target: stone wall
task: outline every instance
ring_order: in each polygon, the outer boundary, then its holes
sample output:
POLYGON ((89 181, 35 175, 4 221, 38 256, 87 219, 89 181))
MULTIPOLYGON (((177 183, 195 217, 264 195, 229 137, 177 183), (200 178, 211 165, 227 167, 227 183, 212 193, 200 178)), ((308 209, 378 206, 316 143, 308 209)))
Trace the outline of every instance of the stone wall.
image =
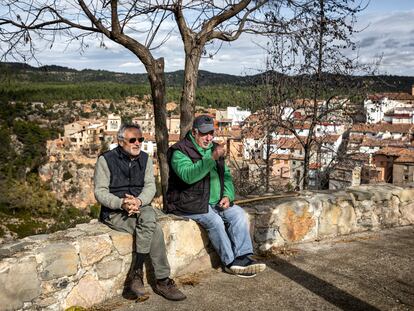
MULTIPOLYGON (((0 310, 62 310, 74 305, 88 307, 122 292, 122 288, 132 260, 132 238, 127 234, 116 232, 97 222, 79 225, 75 228, 51 234, 28 237, 0 248, 0 310)), ((337 192, 304 192, 297 197, 274 199, 255 202, 245 206, 251 225, 251 231, 256 249, 263 251, 275 246, 321 239, 363 231, 414 224, 414 188, 401 188, 389 185, 363 186, 337 192)), ((214 257, 205 234, 193 221, 187 221, 174 217, 161 216, 160 221, 163 227, 173 276, 194 272, 210 267, 214 257)))
POLYGON ((245 209, 248 211, 255 244, 259 250, 264 251, 272 247, 287 244, 325 239, 336 236, 371 230, 408 225, 414 223, 414 188, 410 187, 402 188, 387 184, 352 187, 344 191, 301 192, 301 196, 281 199, 274 201, 259 201, 245 209))

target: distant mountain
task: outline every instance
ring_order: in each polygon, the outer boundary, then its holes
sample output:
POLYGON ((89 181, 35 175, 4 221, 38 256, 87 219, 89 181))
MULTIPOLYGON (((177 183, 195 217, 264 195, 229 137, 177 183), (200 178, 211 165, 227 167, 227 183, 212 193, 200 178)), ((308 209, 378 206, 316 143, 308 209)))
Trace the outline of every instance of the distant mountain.
MULTIPOLYGON (((16 63, 2 62, 0 65, 0 80, 6 79, 6 77, 20 81, 47 82, 69 82, 73 83, 84 82, 111 82, 137 84, 148 84, 147 74, 135 74, 114 72, 103 70, 92 70, 90 69, 78 70, 66 67, 51 65, 38 67, 34 67, 23 63, 16 63)), ((213 73, 206 71, 200 70, 198 81, 199 86, 228 84, 233 85, 250 85, 249 80, 253 77, 245 77, 226 74, 213 73)), ((166 73, 166 82, 167 86, 179 86, 182 82, 184 74, 183 70, 166 73)))
MULTIPOLYGON (((0 62, 0 82, 7 79, 16 81, 77 83, 84 82, 109 82, 129 84, 148 84, 147 74, 135 74, 114 72, 103 70, 92 70, 90 69, 78 70, 71 68, 53 65, 34 67, 27 64, 21 63, 0 62)), ((389 75, 382 75, 378 76, 360 76, 355 78, 368 84, 371 92, 406 92, 411 93, 414 82, 414 77, 389 75)), ((239 76, 227 74, 215 73, 207 71, 199 70, 198 85, 203 86, 231 85, 240 86, 250 86, 260 84, 262 80, 261 74, 246 76, 239 76)), ((184 70, 165 73, 167 86, 178 86, 182 85, 184 70)))

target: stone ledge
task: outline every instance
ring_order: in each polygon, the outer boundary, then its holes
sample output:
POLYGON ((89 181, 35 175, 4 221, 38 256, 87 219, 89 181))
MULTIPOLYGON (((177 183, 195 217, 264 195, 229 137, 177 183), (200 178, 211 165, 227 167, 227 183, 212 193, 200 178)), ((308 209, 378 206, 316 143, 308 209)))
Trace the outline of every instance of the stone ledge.
MULTIPOLYGON (((132 260, 132 237, 125 233, 116 232, 95 221, 88 224, 79 225, 75 228, 46 235, 32 236, 0 247, 0 310, 29 310, 37 308, 44 310, 61 310, 74 305, 89 307, 122 292, 124 282, 132 260)), ((397 187, 390 185, 377 185, 373 186, 362 186, 336 192, 327 191, 311 192, 307 191, 298 197, 260 201, 246 206, 255 248, 262 251, 282 245, 322 239, 358 232, 414 224, 414 189, 397 187)), ((163 216, 159 219, 163 229, 173 276, 202 270, 211 267, 213 254, 206 235, 195 222, 182 220, 176 217, 163 216)))

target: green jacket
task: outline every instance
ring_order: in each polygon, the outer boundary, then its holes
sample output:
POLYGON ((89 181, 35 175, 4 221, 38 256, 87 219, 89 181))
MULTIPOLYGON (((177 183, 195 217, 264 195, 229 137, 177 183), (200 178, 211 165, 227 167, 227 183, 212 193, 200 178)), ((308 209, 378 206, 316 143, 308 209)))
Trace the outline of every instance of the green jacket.
MULTIPOLYGON (((216 167, 216 162, 211 158, 212 150, 212 144, 206 149, 201 148, 196 142, 192 134, 190 134, 191 141, 203 157, 202 160, 195 163, 187 156, 177 149, 172 155, 171 166, 178 177, 188 184, 192 184, 204 178, 210 172, 210 193, 209 204, 214 205, 218 203, 220 199, 220 185, 219 176, 216 167)), ((228 197, 231 202, 234 201, 235 195, 233 182, 229 168, 225 164, 224 179, 224 188, 223 197, 228 197)))

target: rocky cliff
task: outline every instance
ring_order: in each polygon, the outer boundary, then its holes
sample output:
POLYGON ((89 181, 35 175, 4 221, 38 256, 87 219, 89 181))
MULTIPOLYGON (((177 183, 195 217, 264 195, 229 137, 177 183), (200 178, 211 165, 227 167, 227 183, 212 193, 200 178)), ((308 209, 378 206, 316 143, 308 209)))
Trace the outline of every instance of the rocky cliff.
POLYGON ((42 180, 50 183, 51 190, 54 192, 58 200, 82 209, 86 208, 96 203, 93 192, 93 176, 96 157, 87 157, 81 154, 71 153, 54 153, 52 148, 52 153, 49 157, 49 161, 39 169, 39 174, 42 180))

